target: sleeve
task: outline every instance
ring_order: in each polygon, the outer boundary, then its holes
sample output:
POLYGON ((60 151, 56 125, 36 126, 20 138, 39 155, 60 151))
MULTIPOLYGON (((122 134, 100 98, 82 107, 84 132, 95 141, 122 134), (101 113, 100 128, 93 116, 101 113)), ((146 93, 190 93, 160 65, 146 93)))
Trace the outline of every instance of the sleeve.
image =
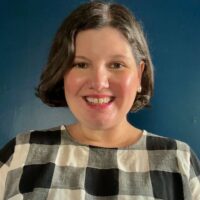
POLYGON ((15 150, 16 140, 14 137, 7 145, 5 145, 0 151, 0 192, 0 200, 3 200, 4 198, 5 192, 5 188, 7 175, 9 171, 9 167, 15 150))
POLYGON ((192 199, 195 200, 200 200, 200 162, 198 158, 192 150, 191 149, 190 164, 190 180, 189 182, 190 188, 192 195, 192 199))

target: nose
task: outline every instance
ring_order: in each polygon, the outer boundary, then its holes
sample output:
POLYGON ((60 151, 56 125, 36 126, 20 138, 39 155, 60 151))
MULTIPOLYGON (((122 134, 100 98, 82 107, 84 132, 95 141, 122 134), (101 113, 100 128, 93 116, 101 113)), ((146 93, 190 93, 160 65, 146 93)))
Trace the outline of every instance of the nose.
POLYGON ((109 88, 109 74, 107 70, 106 71, 105 67, 99 67, 97 68, 93 68, 90 75, 89 86, 89 88, 94 90, 98 91, 98 92, 103 90, 104 89, 109 88))

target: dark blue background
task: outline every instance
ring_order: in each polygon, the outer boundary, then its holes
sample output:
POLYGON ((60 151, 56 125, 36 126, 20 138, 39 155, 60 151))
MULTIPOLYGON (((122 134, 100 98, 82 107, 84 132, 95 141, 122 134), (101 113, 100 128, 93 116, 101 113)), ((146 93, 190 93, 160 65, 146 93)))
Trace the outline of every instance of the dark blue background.
MULTIPOLYGON (((155 67, 155 93, 152 102, 152 108, 141 111, 136 114, 130 114, 129 118, 136 126, 161 135, 167 136, 187 142, 196 152, 200 158, 200 147, 199 143, 200 139, 200 81, 199 77, 200 73, 200 0, 170 0, 166 1, 158 0, 125 0, 116 2, 122 3, 131 9, 142 23, 148 39, 153 60, 155 67)), ((17 134, 24 132, 30 129, 39 129, 46 128, 74 121, 73 117, 67 109, 57 108, 49 108, 43 104, 34 95, 34 87, 37 85, 41 71, 46 62, 49 49, 53 37, 57 29, 64 17, 78 5, 86 1, 52 0, 20 0, 16 1, 12 0, 1 0, 0 3, 0 109, 0 147, 17 134)))

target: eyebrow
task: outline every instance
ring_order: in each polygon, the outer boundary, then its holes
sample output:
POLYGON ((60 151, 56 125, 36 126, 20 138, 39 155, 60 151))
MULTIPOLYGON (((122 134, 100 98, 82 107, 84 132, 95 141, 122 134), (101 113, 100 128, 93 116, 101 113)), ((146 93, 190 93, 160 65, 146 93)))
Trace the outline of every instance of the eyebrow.
MULTIPOLYGON (((129 57, 124 55, 118 54, 116 55, 112 55, 108 58, 117 59, 121 58, 124 59, 131 59, 129 57)), ((74 57, 76 58, 74 59, 82 59, 90 61, 90 59, 84 56, 79 55, 81 56, 78 55, 74 57)))
POLYGON ((90 61, 89 60, 91 59, 86 58, 88 57, 82 56, 76 56, 73 58, 78 59, 82 59, 90 61))
POLYGON ((129 59, 131 59, 129 57, 124 55, 119 54, 115 55, 114 55, 110 57, 115 59, 116 58, 129 59))

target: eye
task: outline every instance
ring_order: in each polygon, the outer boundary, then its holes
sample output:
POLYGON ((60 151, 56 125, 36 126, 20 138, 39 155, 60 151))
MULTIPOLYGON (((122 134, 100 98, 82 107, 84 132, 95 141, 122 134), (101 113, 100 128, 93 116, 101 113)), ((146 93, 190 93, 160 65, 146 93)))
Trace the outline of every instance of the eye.
POLYGON ((124 67, 124 64, 123 64, 119 62, 115 62, 111 64, 111 68, 114 69, 120 69, 124 67))
POLYGON ((78 63, 74 63, 73 66, 74 67, 83 69, 87 68, 88 64, 87 66, 87 63, 81 62, 76 62, 78 63))

